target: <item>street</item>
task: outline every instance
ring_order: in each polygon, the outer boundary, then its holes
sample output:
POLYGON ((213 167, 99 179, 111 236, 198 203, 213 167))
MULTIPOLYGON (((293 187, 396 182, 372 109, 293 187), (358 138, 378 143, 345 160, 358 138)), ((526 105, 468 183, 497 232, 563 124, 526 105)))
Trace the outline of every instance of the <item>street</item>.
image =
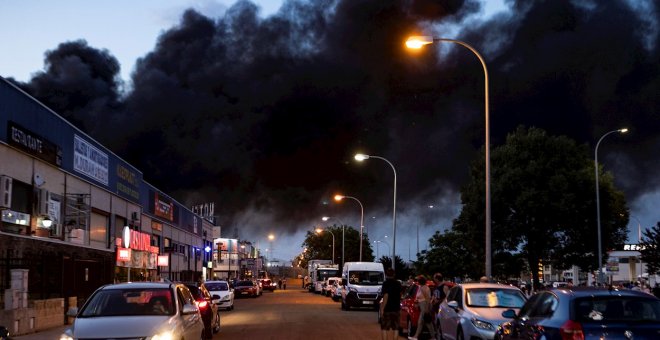
POLYGON ((334 302, 330 298, 309 292, 297 287, 271 292, 264 292, 261 297, 236 299, 234 311, 221 311, 221 332, 215 335, 214 339, 315 339, 319 338, 328 339, 378 339, 380 335, 380 329, 377 320, 377 313, 373 310, 367 309, 361 310, 341 311, 339 302, 334 302))

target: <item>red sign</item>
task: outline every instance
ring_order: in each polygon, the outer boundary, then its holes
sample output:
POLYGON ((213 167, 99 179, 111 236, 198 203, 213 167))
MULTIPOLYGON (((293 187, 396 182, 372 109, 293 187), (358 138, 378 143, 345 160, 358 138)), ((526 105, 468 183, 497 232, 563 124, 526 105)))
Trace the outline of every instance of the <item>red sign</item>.
POLYGON ((118 248, 117 253, 117 261, 130 261, 131 257, 131 249, 129 248, 118 248))
POLYGON ((157 261, 157 265, 160 266, 169 266, 169 259, 168 255, 159 255, 157 261))
POLYGON ((155 193, 154 202, 154 214, 157 216, 168 219, 170 221, 174 221, 174 204, 165 199, 159 197, 158 193, 155 193))
MULTIPOLYGON (((151 236, 152 235, 133 230, 130 230, 130 235, 129 242, 130 240, 129 248, 135 250, 141 251, 145 251, 157 254, 159 253, 159 248, 151 245, 151 236)), ((116 243, 117 247, 121 247, 123 243, 121 238, 117 238, 116 243)))

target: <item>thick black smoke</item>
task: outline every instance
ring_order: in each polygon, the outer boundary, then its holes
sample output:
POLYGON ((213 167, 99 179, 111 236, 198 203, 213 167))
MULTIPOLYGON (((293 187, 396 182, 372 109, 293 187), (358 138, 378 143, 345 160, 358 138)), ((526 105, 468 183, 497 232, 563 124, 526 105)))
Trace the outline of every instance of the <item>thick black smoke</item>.
MULTIPOLYGON (((659 166, 660 86, 657 1, 635 9, 622 1, 510 1, 511 12, 482 21, 473 16, 481 9, 478 1, 288 0, 277 14, 263 18, 254 4, 241 0, 217 19, 189 9, 178 24, 161 35, 154 50, 139 60, 132 75, 132 91, 121 94, 117 62, 107 51, 90 48, 83 42, 65 43, 47 54, 46 70, 23 86, 143 171, 146 180, 190 205, 214 200, 221 223, 247 229, 267 222, 291 231, 307 227, 329 207, 321 204, 337 192, 359 197, 370 214, 391 214, 392 171, 378 159, 357 165, 351 157, 358 151, 383 156, 397 166, 398 210, 404 222, 423 217, 428 225, 438 218, 422 208, 433 202, 454 205, 457 190, 468 177, 468 165, 484 142, 483 71, 476 57, 459 45, 434 45, 415 55, 403 49, 406 36, 425 31, 442 36, 446 27, 458 27, 458 35, 446 37, 466 41, 482 53, 489 67, 492 145, 504 142, 504 136, 520 124, 539 127, 593 145, 605 132, 625 126, 632 130, 627 136, 611 137, 601 147, 599 157, 631 200, 660 188, 659 166)), ((456 215, 456 210, 445 207, 440 214, 447 220, 456 215)))

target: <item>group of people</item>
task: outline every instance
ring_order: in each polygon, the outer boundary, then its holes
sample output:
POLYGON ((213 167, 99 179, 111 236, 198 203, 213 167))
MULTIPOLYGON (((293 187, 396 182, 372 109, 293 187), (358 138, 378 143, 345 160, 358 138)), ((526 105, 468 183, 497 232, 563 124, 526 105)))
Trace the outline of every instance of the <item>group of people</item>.
MULTIPOLYGON (((427 283, 427 279, 423 276, 417 277, 416 282, 419 286, 415 299, 420 311, 415 334, 409 334, 408 339, 416 340, 425 326, 433 336, 435 333, 434 320, 439 308, 440 304, 444 299, 453 283, 444 281, 441 273, 436 273, 433 277, 435 287, 432 292, 427 283)), ((380 307, 382 339, 397 339, 397 335, 399 323, 402 285, 399 281, 395 279, 395 271, 391 268, 386 269, 386 280, 383 284, 381 291, 383 295, 383 299, 380 307)))

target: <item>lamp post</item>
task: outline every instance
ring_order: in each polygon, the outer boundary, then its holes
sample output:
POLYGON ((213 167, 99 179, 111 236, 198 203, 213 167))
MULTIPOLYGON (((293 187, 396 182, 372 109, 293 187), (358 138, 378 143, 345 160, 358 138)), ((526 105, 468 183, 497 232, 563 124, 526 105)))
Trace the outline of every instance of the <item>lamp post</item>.
POLYGON ((640 265, 640 277, 643 277, 643 265, 641 255, 641 222, 637 217, 633 216, 630 217, 634 218, 638 223, 638 251, 640 251, 639 263, 640 265))
POLYGON ((596 192, 597 225, 598 256, 598 264, 597 268, 598 272, 597 282, 602 284, 602 264, 603 266, 602 257, 602 248, 601 225, 600 210, 599 187, 599 179, 598 156, 598 148, 603 139, 607 136, 613 133, 619 132, 620 133, 624 133, 628 131, 627 127, 621 129, 613 130, 606 133, 599 139, 596 145, 594 155, 595 180, 596 192))
MULTIPOLYGON (((333 232, 327 229, 325 229, 325 231, 328 231, 332 236, 332 264, 334 264, 335 256, 335 236, 333 232)), ((317 227, 316 232, 319 234, 324 231, 324 229, 318 228, 317 227)))
POLYGON ((334 198, 336 201, 340 201, 345 198, 352 199, 356 201, 359 205, 361 209, 360 230, 360 236, 359 255, 359 260, 361 263, 362 259, 363 238, 364 218, 364 211, 362 203, 356 198, 351 196, 337 195, 336 194, 334 198))
MULTIPOLYGON (((333 218, 337 220, 342 226, 342 259, 341 264, 342 268, 345 261, 344 252, 345 254, 345 246, 344 248, 345 242, 345 226, 343 222, 339 219, 336 217, 331 217, 325 216, 321 218, 323 221, 327 221, 331 218, 333 218)), ((333 258, 333 262, 334 264, 334 260, 333 258)))
POLYGON ((376 256, 377 260, 379 257, 378 250, 379 252, 379 247, 378 247, 380 243, 384 243, 388 246, 388 250, 390 250, 390 245, 386 242, 383 240, 376 240, 373 242, 377 244, 377 258, 376 256))
POLYGON ((397 179, 396 170, 393 164, 388 160, 382 157, 378 156, 362 154, 357 154, 353 157, 358 161, 362 161, 371 158, 379 159, 384 161, 389 164, 393 171, 394 175, 394 182, 393 189, 394 187, 393 193, 394 191, 393 198, 393 225, 392 258, 392 269, 395 270, 395 255, 396 233, 396 187, 397 179))
POLYGON ((470 45, 462 41, 453 39, 439 38, 428 36, 412 36, 406 42, 407 48, 414 48, 418 49, 425 45, 440 42, 448 42, 457 44, 466 48, 476 55, 480 62, 484 71, 485 111, 485 201, 485 215, 485 274, 490 281, 492 271, 491 226, 491 210, 490 177, 490 147, 489 98, 489 86, 487 66, 484 59, 479 52, 470 45))

